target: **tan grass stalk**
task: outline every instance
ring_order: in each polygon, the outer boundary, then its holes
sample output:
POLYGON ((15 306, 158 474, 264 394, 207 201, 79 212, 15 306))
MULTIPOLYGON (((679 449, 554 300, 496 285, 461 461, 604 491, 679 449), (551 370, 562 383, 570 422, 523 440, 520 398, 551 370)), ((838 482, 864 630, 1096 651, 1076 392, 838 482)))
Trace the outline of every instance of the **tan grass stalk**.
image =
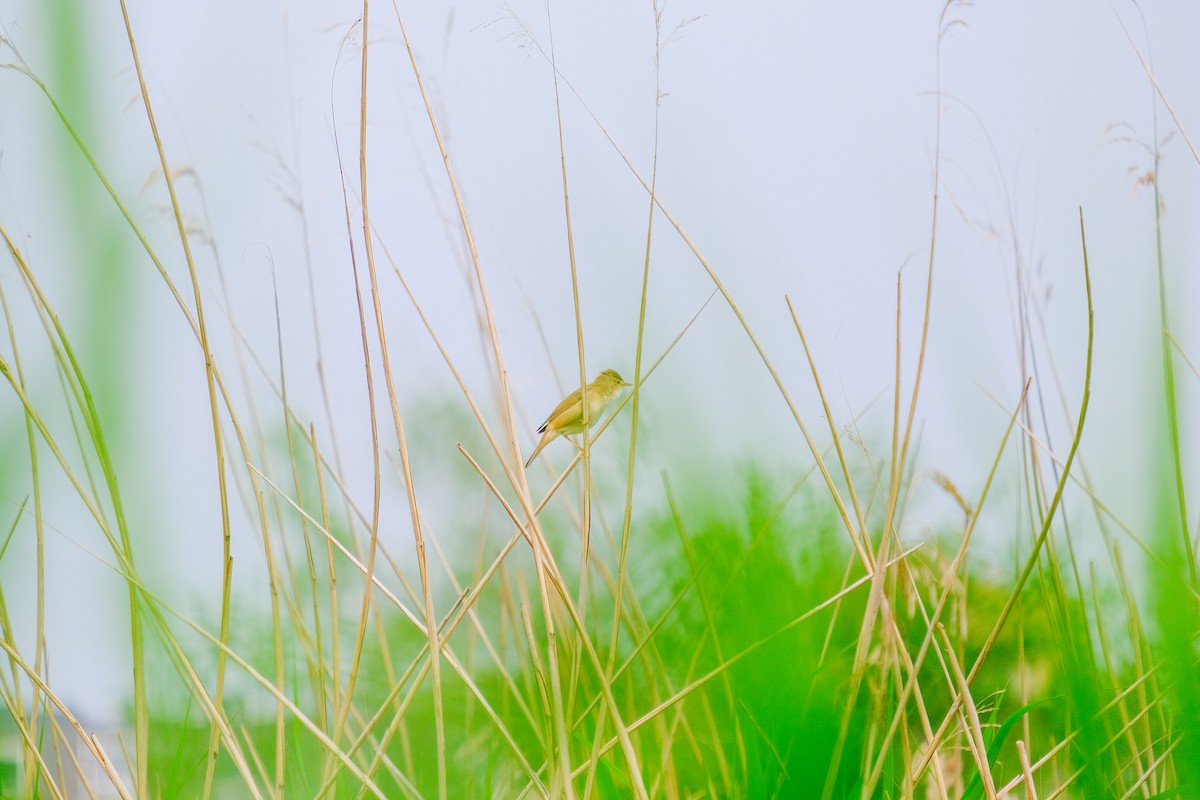
MULTIPOLYGON (((125 0, 120 0, 123 20, 146 116, 155 144, 168 193, 192 287, 197 326, 204 362, 214 444, 222 529, 223 564, 221 642, 227 642, 229 633, 230 571, 232 567, 230 552, 231 536, 223 445, 212 355, 203 310, 200 285, 186 227, 176 193, 171 170, 157 125, 125 0)), ((146 704, 145 668, 141 624, 136 608, 137 600, 131 589, 130 603, 133 629, 135 726, 138 798, 143 800, 148 796, 149 710, 146 704)), ((284 761, 283 742, 283 711, 281 706, 277 714, 276 791, 281 794, 283 790, 284 761)), ((215 724, 211 729, 209 757, 207 762, 204 797, 210 794, 219 738, 215 724)), ((218 653, 216 706, 221 709, 224 684, 224 658, 218 653)), ((283 684, 282 645, 276 625, 276 656, 277 678, 283 684)), ((132 551, 127 556, 132 561, 132 551)))
MULTIPOLYGON (((1084 385, 1078 419, 1069 453, 1063 468, 1051 503, 1044 516, 1040 532, 1036 538, 1030 554, 1001 612, 966 678, 966 682, 969 687, 998 638, 1030 575, 1040 561, 1040 552, 1050 533, 1081 439, 1089 403, 1092 371, 1094 330, 1094 316, 1082 210, 1080 208, 1080 225, 1088 319, 1084 385)), ((957 699, 948 711, 931 744, 936 745, 947 730, 957 709, 957 699)), ((921 760, 914 772, 918 778, 928 766, 934 746, 921 760)))

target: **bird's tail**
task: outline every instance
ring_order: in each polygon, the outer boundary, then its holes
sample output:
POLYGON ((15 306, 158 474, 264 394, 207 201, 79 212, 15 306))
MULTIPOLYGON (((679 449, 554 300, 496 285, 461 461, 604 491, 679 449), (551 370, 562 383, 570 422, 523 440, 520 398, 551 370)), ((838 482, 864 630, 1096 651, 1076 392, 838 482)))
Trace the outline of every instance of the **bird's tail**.
MULTIPOLYGON (((543 435, 532 453, 524 465, 527 470, 537 456, 553 437, 552 433, 547 431, 543 435)), ((546 426, 544 424, 541 430, 544 430, 546 426)))

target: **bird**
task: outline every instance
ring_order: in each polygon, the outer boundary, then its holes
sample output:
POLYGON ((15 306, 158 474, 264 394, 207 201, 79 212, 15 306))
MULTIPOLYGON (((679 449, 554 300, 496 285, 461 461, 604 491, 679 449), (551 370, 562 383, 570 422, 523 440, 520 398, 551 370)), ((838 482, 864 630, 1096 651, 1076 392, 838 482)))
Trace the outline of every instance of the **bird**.
POLYGON ((615 370, 605 369, 587 388, 587 399, 589 410, 585 420, 582 403, 582 389, 576 389, 560 402, 536 430, 542 436, 525 465, 527 469, 545 446, 557 436, 581 433, 602 414, 604 410, 623 388, 631 385, 623 380, 615 370))

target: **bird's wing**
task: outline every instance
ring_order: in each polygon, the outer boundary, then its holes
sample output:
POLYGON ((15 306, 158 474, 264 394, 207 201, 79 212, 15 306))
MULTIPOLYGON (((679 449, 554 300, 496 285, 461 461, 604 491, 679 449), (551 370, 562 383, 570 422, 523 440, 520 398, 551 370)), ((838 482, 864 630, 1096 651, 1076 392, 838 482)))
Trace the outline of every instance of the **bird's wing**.
POLYGON ((537 430, 538 433, 543 433, 552 420, 563 418, 577 418, 581 417, 581 389, 576 389, 559 403, 548 416, 547 418, 537 430))

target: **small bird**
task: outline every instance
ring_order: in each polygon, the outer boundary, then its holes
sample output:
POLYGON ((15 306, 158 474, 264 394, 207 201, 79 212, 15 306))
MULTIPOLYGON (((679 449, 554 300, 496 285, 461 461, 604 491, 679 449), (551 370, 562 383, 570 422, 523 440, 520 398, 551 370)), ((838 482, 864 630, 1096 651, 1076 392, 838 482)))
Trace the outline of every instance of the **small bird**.
POLYGON ((557 436, 574 434, 583 432, 587 426, 599 418, 608 405, 619 393, 622 388, 629 386, 615 370, 607 369, 600 373, 587 388, 587 398, 589 409, 585 423, 581 398, 582 390, 576 389, 554 408, 545 421, 536 430, 543 435, 525 465, 527 469, 544 447, 557 436))

